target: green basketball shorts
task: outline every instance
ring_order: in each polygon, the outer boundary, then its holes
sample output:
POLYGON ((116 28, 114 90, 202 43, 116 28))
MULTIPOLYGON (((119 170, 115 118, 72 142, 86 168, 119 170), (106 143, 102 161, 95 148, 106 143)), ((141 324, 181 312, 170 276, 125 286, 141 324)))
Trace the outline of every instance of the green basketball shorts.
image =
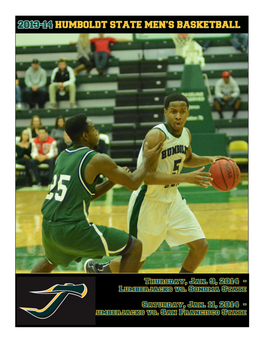
POLYGON ((73 261, 79 262, 82 258, 101 258, 104 256, 119 256, 128 252, 133 248, 134 240, 129 234, 124 231, 100 225, 96 225, 85 220, 77 222, 56 222, 58 223, 49 222, 43 217, 42 230, 42 239, 45 252, 45 256, 49 263, 66 267, 73 261))

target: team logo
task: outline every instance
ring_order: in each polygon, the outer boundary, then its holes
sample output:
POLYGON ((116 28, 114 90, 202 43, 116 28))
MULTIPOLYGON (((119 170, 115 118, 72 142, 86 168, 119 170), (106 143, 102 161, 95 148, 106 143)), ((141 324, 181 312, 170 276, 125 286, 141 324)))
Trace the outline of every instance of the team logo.
POLYGON ((86 285, 82 284, 77 284, 77 285, 69 283, 63 284, 65 285, 57 284, 46 290, 40 291, 31 291, 31 293, 38 294, 55 294, 55 296, 43 309, 19 307, 23 310, 27 312, 33 316, 40 319, 46 319, 53 315, 64 301, 68 295, 73 295, 81 298, 85 297, 88 291, 86 285))

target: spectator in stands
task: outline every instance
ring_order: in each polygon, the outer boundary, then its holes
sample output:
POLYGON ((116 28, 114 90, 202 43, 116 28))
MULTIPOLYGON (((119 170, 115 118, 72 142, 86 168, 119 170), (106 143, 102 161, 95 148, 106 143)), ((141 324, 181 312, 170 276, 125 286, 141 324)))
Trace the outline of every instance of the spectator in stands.
POLYGON ((202 48, 203 50, 203 52, 205 52, 211 44, 211 41, 209 40, 207 40, 204 44, 202 48))
POLYGON ((19 80, 16 72, 16 89, 15 87, 16 93, 16 109, 17 111, 21 111, 22 109, 22 102, 21 89, 19 85, 19 80))
POLYGON ((56 110, 56 95, 57 91, 59 91, 59 95, 64 96, 67 90, 68 93, 69 91, 69 100, 71 109, 76 107, 75 99, 76 95, 75 75, 73 70, 70 66, 66 66, 68 65, 64 59, 60 59, 58 63, 58 67, 55 68, 52 73, 51 78, 51 83, 49 86, 49 100, 52 108, 56 110))
POLYGON ((27 130, 23 130, 20 136, 20 140, 19 141, 16 145, 16 164, 24 165, 26 169, 27 178, 31 179, 30 180, 28 184, 29 185, 33 184, 32 183, 32 182, 36 182, 36 178, 34 174, 30 160, 31 160, 31 148, 32 146, 30 142, 30 136, 28 131, 27 130))
POLYGON ((231 76, 229 71, 225 71, 223 72, 222 73, 222 78, 218 80, 215 86, 215 96, 214 103, 215 107, 219 114, 220 118, 223 118, 222 110, 225 105, 226 104, 232 107, 233 109, 233 116, 231 117, 235 118, 240 107, 241 103, 240 94, 240 90, 238 85, 236 81, 231 76))
POLYGON ((231 43, 235 48, 236 49, 244 53, 248 52, 247 51, 248 45, 248 34, 234 34, 234 36, 230 41, 231 43))
POLYGON ((111 52, 109 47, 110 43, 123 42, 128 42, 133 40, 123 39, 117 39, 110 37, 104 37, 104 34, 99 34, 99 38, 94 38, 90 40, 90 43, 95 45, 94 60, 95 66, 100 76, 101 75, 102 75, 106 69, 110 56, 111 52))
POLYGON ((64 132, 65 122, 65 118, 62 116, 58 116, 56 119, 55 126, 51 131, 50 136, 54 138, 56 140, 63 140, 64 132))
POLYGON ((64 131, 64 135, 62 140, 57 141, 57 148, 58 154, 59 156, 61 152, 67 148, 71 147, 73 145, 72 141, 66 132, 67 131, 64 131))
POLYGON ((47 95, 47 90, 45 86, 46 86, 47 80, 46 72, 39 64, 39 63, 38 59, 33 59, 31 65, 27 70, 25 74, 26 94, 26 101, 29 105, 31 110, 32 109, 36 107, 35 106, 37 103, 39 108, 44 108, 44 105, 46 101, 47 95))
POLYGON ((80 64, 80 65, 73 69, 76 76, 80 71, 86 69, 86 74, 89 74, 91 70, 92 70, 94 66, 93 59, 93 54, 91 51, 90 41, 89 38, 89 34, 80 34, 79 37, 76 47, 77 49, 77 58, 80 64))
POLYGON ((39 132, 39 136, 34 139, 32 143, 31 162, 34 173, 37 180, 38 186, 41 186, 41 180, 39 172, 38 167, 41 163, 45 163, 49 165, 49 182, 51 182, 53 177, 53 173, 55 164, 55 160, 57 153, 56 140, 48 135, 47 129, 42 126, 38 128, 39 132))
POLYGON ((34 115, 31 120, 30 126, 27 129, 28 132, 30 137, 30 142, 32 142, 34 138, 36 138, 38 135, 38 131, 40 126, 42 126, 42 123, 40 117, 38 115, 34 115))

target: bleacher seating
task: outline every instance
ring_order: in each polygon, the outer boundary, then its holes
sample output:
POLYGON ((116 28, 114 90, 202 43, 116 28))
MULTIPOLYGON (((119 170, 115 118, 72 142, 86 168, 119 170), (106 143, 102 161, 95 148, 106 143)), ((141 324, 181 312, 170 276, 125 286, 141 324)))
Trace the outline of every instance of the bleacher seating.
POLYGON ((242 173, 243 172, 248 172, 248 144, 246 141, 242 140, 233 140, 229 145, 229 156, 236 161, 242 173))
MULTIPOLYGON (((119 43, 111 45, 112 55, 107 74, 99 77, 95 68, 88 77, 83 70, 76 77, 77 92, 76 97, 78 108, 70 109, 66 96, 60 99, 57 110, 49 109, 47 101, 44 109, 36 110, 30 110, 25 106, 24 110, 16 113, 16 135, 19 135, 22 129, 29 126, 31 117, 35 114, 39 115, 44 125, 53 128, 57 115, 63 115, 67 118, 78 113, 85 112, 102 133, 106 133, 110 136, 111 144, 111 155, 118 164, 135 168, 137 155, 142 141, 149 128, 163 120, 163 102, 165 96, 179 89, 185 61, 180 57, 175 55, 175 48, 172 39, 139 42, 119 43)), ((232 119, 232 111, 224 111, 224 119, 220 120, 216 111, 212 108, 212 114, 216 129, 216 133, 226 133, 228 145, 233 140, 241 140, 248 141, 248 54, 243 54, 235 50, 228 39, 217 39, 212 41, 210 46, 204 54, 206 65, 202 71, 207 75, 211 92, 214 96, 214 85, 221 76, 222 70, 228 70, 238 83, 241 91, 242 105, 236 119, 232 119)), ((62 45, 60 46, 29 46, 16 48, 16 66, 21 86, 23 91, 25 70, 30 66, 32 58, 39 58, 42 67, 47 71, 49 85, 51 73, 60 57, 66 58, 68 65, 75 67, 79 64, 76 58, 76 49, 74 45, 62 45)), ((203 40, 197 40, 198 43, 203 44, 203 40)))

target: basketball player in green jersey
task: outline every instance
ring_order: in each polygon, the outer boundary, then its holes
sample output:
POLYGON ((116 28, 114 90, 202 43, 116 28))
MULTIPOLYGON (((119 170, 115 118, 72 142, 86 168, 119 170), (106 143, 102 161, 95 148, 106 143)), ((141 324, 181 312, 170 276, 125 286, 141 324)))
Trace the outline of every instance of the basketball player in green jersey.
POLYGON ((124 169, 117 166, 108 155, 98 153, 93 150, 99 143, 99 137, 94 125, 85 115, 81 114, 70 118, 66 121, 65 130, 73 142, 73 146, 63 151, 57 159, 52 182, 41 209, 43 215, 42 232, 42 239, 46 257, 33 268, 32 273, 41 272, 51 272, 59 265, 66 267, 73 261, 79 261, 84 257, 102 258, 104 256, 122 256, 120 264, 120 272, 137 272, 142 252, 142 245, 140 241, 123 231, 94 224, 88 218, 90 202, 103 195, 117 183, 131 190, 137 189, 142 182, 151 164, 160 152, 162 147, 162 142, 157 143, 152 149, 145 147, 142 165, 133 173, 128 172, 124 169), (99 185, 95 185, 100 174, 110 179, 99 185))
MULTIPOLYGON (((208 243, 199 223, 178 191, 178 184, 184 182, 195 184, 205 188, 210 187, 211 174, 203 172, 204 167, 191 173, 180 174, 183 167, 200 167, 208 164, 212 164, 219 158, 229 158, 218 156, 199 156, 191 152, 191 135, 188 129, 184 127, 189 113, 189 103, 185 96, 178 94, 171 94, 165 100, 164 114, 167 121, 156 126, 147 133, 138 157, 138 167, 142 161, 142 156, 146 142, 151 147, 159 142, 163 143, 162 151, 150 168, 144 180, 144 184, 137 190, 132 193, 129 203, 128 212, 128 224, 130 233, 142 241, 143 247, 140 267, 144 264, 146 258, 156 251, 165 239, 170 247, 187 244, 190 249, 184 261, 180 272, 194 272, 205 256, 208 248, 208 243)), ((92 260, 86 261, 86 272, 107 272, 108 268, 118 271, 119 265, 119 259, 114 259, 109 265, 96 263, 92 260)))

